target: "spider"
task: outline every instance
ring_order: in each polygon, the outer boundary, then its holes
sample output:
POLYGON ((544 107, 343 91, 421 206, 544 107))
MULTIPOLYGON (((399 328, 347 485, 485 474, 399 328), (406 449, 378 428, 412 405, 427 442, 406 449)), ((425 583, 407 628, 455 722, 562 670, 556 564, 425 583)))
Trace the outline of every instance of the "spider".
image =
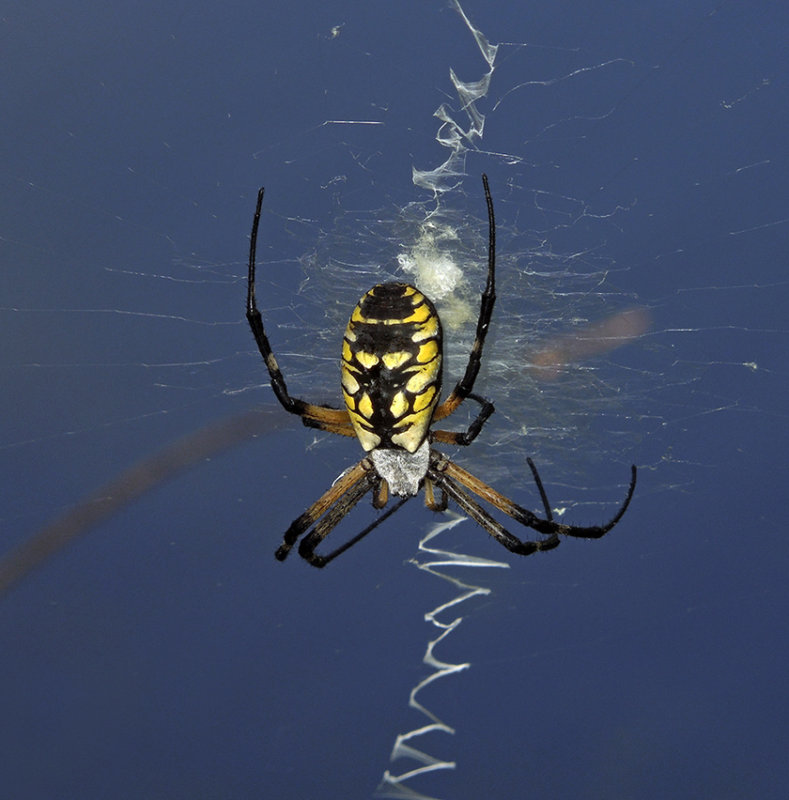
POLYGON ((432 447, 433 443, 467 446, 473 442, 494 410, 494 404, 473 392, 495 301, 495 218, 487 176, 482 176, 489 228, 487 284, 482 294, 475 338, 464 374, 443 402, 439 402, 442 380, 442 325, 433 303, 413 286, 403 283, 378 283, 363 296, 351 314, 342 345, 341 380, 345 409, 312 404, 290 395, 267 336, 255 296, 256 246, 264 189, 259 189, 250 238, 246 313, 255 341, 268 370, 272 389, 285 410, 300 417, 304 425, 344 436, 357 436, 366 456, 339 476, 329 489, 290 525, 275 556, 283 561, 300 538, 299 554, 313 566, 322 567, 353 545, 424 488, 426 506, 433 511, 445 511, 450 498, 473 520, 511 552, 524 555, 557 547, 561 536, 600 538, 617 525, 627 509, 636 485, 636 467, 632 465, 630 484, 624 501, 612 519, 602 526, 570 526, 554 520, 540 476, 531 458, 527 459, 545 511, 545 519, 513 502, 432 447), (392 494, 400 498, 359 534, 326 555, 315 553, 317 547, 356 504, 371 491, 373 507, 383 510, 392 494), (435 430, 433 424, 451 415, 467 398, 480 405, 476 416, 464 431, 435 430), (507 530, 478 502, 475 495, 519 523, 547 537, 536 541, 522 540, 507 530))

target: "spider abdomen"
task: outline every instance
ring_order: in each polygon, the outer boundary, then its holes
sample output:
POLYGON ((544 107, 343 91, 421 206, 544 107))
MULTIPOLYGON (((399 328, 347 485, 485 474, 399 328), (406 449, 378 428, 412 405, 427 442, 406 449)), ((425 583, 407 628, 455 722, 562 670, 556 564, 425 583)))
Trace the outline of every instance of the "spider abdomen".
POLYGON ((353 427, 365 451, 381 448, 402 448, 413 454, 426 439, 432 416, 440 395, 442 374, 442 332, 439 317, 432 302, 412 286, 400 282, 375 285, 363 296, 354 310, 345 333, 342 352, 342 391, 353 427))

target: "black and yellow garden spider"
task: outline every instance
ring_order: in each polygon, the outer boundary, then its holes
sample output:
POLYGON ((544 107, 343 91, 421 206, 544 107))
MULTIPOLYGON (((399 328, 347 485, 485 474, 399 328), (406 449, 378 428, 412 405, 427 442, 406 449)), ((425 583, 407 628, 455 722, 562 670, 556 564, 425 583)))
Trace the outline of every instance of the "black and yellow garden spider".
POLYGON ((482 297, 475 338, 464 375, 444 401, 439 403, 442 379, 442 327, 433 303, 413 286, 402 283, 378 284, 368 291, 353 310, 342 344, 341 381, 346 409, 312 404, 291 396, 269 342, 255 298, 256 245, 264 190, 260 188, 250 238, 246 316, 270 376, 272 390, 286 411, 300 416, 306 426, 358 439, 367 455, 340 475, 330 488, 288 527, 275 558, 284 560, 300 537, 299 554, 315 567, 322 567, 364 537, 423 488, 427 507, 435 511, 446 510, 449 498, 507 549, 522 556, 557 547, 560 535, 600 539, 618 523, 629 506, 636 484, 636 467, 632 465, 630 485, 625 500, 613 518, 603 526, 570 526, 554 520, 539 473, 531 459, 527 459, 545 511, 545 520, 513 502, 430 446, 435 442, 466 446, 475 439, 494 410, 492 403, 473 392, 495 301, 495 219, 487 177, 482 175, 489 227, 487 282, 482 297), (401 498, 360 533, 327 555, 316 554, 316 547, 369 491, 375 508, 383 509, 391 493, 401 498), (451 415, 466 398, 477 402, 481 409, 465 431, 433 430, 433 424, 451 415), (474 499, 475 495, 520 523, 548 537, 537 541, 521 540, 507 530, 474 499))

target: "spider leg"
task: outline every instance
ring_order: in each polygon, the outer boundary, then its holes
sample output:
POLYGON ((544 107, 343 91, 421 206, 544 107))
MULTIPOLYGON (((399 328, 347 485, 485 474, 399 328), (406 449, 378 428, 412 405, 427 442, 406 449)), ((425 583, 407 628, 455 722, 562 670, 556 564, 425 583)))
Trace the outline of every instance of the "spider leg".
POLYGON ((303 424, 307 427, 318 429, 340 435, 355 437, 356 435, 349 421, 342 423, 337 423, 324 421, 313 416, 304 416, 302 419, 303 424))
POLYGON ((625 499, 615 515, 606 523, 600 526, 572 526, 554 522, 545 491, 536 468, 531 459, 527 459, 543 502, 549 522, 556 527, 558 533, 575 538, 589 538, 593 539, 600 538, 610 531, 619 522, 629 506, 636 486, 637 476, 637 469, 635 465, 631 465, 631 478, 625 499))
POLYGON ((540 495, 546 515, 547 521, 553 521, 553 515, 541 478, 533 461, 530 457, 527 457, 527 462, 540 495))
MULTIPOLYGON (((246 315, 258 348, 269 373, 272 388, 277 398, 285 410, 302 417, 306 426, 321 427, 312 423, 321 422, 331 426, 345 427, 351 425, 346 411, 325 406, 311 404, 301 399, 293 397, 289 394, 286 383, 273 352, 264 328, 261 315, 256 302, 255 292, 256 248, 264 189, 262 187, 258 193, 256 208, 250 238, 246 315)), ((344 431, 332 430, 344 433, 344 431)))
POLYGON ((332 527, 373 487, 375 474, 369 459, 364 458, 339 476, 329 489, 305 511, 291 523, 284 535, 283 542, 275 553, 277 560, 285 560, 296 541, 314 524, 326 516, 333 512, 336 517, 332 527))
POLYGON ((482 295, 475 340, 470 354, 465 373, 447 398, 435 410, 433 420, 439 420, 451 414, 471 393, 480 367, 483 348, 490 322, 495 301, 495 225, 494 210, 487 177, 484 173, 482 178, 487 208, 489 228, 488 257, 488 270, 486 286, 482 295))
POLYGON ((467 492, 438 467, 431 466, 428 471, 428 477, 440 487, 448 496, 452 498, 467 515, 510 551, 520 555, 529 555, 541 550, 549 550, 557 547, 560 541, 557 532, 550 532, 547 539, 539 541, 522 541, 507 530, 495 519, 467 492))
MULTIPOLYGON (((304 537, 299 547, 299 554, 315 567, 321 568, 355 544, 376 528, 410 499, 410 495, 401 498, 359 533, 339 547, 324 556, 314 553, 315 549, 328 534, 331 530, 351 508, 347 507, 339 514, 339 518, 332 520, 327 520, 328 514, 317 524, 313 530, 304 537)), ((356 505, 357 499, 351 505, 356 505)))
POLYGON ((630 504, 636 486, 637 476, 637 469, 635 465, 631 465, 631 477, 628 490, 624 501, 615 515, 605 525, 584 527, 578 526, 561 526, 566 529, 559 532, 572 537, 587 538, 600 538, 613 528, 621 519, 630 504))
POLYGON ((481 431, 485 423, 495 410, 493 403, 474 393, 469 393, 467 398, 473 400, 480 404, 481 408, 474 420, 471 423, 466 431, 459 432, 438 430, 436 431, 431 431, 431 441, 435 441, 449 444, 465 446, 471 444, 481 431))
MULTIPOLYGON (((441 454, 433 451, 435 455, 431 457, 431 470, 427 475, 441 486, 446 486, 448 494, 454 498, 451 488, 453 482, 457 482, 507 515, 524 525, 552 537, 560 534, 580 538, 600 538, 613 528, 626 512, 635 490, 637 471, 635 466, 631 466, 631 479, 625 500, 613 518, 601 526, 572 526, 554 521, 542 482, 534 464, 529 459, 529 464, 538 487, 546 513, 547 519, 543 519, 514 502, 491 487, 441 454), (443 484, 435 480, 434 474, 447 476, 449 484, 443 484)), ((500 539, 507 547, 506 542, 500 539)))
POLYGON ((306 532, 299 546, 299 555, 316 567, 322 567, 362 539, 402 506, 410 497, 401 498, 358 534, 335 550, 324 556, 314 552, 317 547, 362 498, 380 482, 368 458, 364 458, 340 476, 324 494, 293 522, 284 535, 282 544, 275 553, 277 560, 284 560, 289 554, 296 541, 306 532))
POLYGON ((440 499, 436 499, 435 487, 433 483, 429 478, 425 478, 423 487, 425 495, 425 504, 428 509, 438 512, 442 512, 446 510, 448 506, 448 497, 443 487, 440 492, 440 499))

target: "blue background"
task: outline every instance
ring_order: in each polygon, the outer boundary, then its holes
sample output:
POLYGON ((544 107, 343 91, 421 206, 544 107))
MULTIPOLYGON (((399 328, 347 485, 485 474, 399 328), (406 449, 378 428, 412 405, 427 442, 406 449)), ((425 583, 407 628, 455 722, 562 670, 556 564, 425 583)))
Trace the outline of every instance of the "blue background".
MULTIPOLYGON (((412 744, 459 766, 415 779, 411 787, 433 797, 782 798, 788 783, 785 494, 789 102, 785 4, 777 2, 527 3, 466 1, 464 9, 490 41, 532 45, 501 49, 487 104, 484 150, 518 155, 522 162, 482 153, 467 156, 469 179, 453 201, 480 216, 478 173, 490 173, 501 224, 542 232, 562 253, 588 248, 615 268, 617 290, 651 309, 651 332, 601 365, 600 381, 623 386, 620 404, 598 431, 567 440, 579 475, 598 442, 611 469, 593 479, 608 492, 604 509, 582 507, 569 521, 596 522, 616 507, 631 460, 642 469, 635 501, 619 528, 600 542, 568 541, 552 553, 516 560, 467 522, 457 528, 457 549, 507 561, 511 568, 483 574, 493 594, 457 610, 468 616, 437 655, 473 668, 429 687, 419 698, 457 731, 412 744), (582 221, 567 227, 541 210, 541 191, 556 205, 561 197, 582 221)), ((131 464, 201 426, 273 399, 243 316, 246 245, 256 188, 265 182, 262 303, 278 351, 293 357, 295 390, 310 394, 309 364, 300 364, 300 258, 321 240, 330 252, 335 218, 426 199, 411 183, 411 168, 433 169, 447 156, 434 140, 438 103, 455 101, 448 68, 467 81, 481 77, 485 65, 463 20, 442 2, 294 2, 271 12, 261 3, 30 3, 5 9, 0 22, 3 55, 0 250, 2 545, 7 551, 131 464), (322 124, 352 119, 384 122, 378 126, 322 124)), ((348 440, 314 443, 314 434, 282 418, 254 441, 206 461, 101 524, 25 579, 0 601, 0 765, 4 796, 18 798, 370 798, 385 768, 402 773, 414 762, 387 760, 396 735, 426 722, 406 705, 409 689, 430 671, 420 662, 432 630, 421 616, 453 595, 451 587, 407 564, 432 517, 417 501, 323 572, 271 557, 285 527, 358 453, 348 440)), ((547 488, 571 498, 575 485, 562 486, 563 463, 541 461, 547 488)), ((496 485, 522 500, 524 478, 496 485)), ((485 438, 477 444, 485 477, 485 438)))

